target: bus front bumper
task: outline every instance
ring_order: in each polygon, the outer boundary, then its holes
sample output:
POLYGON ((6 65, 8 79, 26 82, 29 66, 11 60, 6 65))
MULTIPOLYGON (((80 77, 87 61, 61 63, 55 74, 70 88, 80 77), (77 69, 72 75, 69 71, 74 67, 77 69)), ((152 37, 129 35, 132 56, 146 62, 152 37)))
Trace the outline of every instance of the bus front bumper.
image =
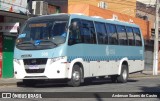
POLYGON ((14 74, 16 79, 63 79, 65 78, 70 79, 68 78, 69 72, 69 63, 65 62, 62 62, 65 60, 60 60, 53 62, 52 63, 52 59, 48 59, 46 64, 42 66, 42 65, 40 66, 39 64, 39 66, 44 68, 37 68, 36 66, 36 69, 34 68, 35 69, 31 68, 27 68, 26 70, 26 67, 23 62, 23 60, 20 60, 14 59, 14 74))

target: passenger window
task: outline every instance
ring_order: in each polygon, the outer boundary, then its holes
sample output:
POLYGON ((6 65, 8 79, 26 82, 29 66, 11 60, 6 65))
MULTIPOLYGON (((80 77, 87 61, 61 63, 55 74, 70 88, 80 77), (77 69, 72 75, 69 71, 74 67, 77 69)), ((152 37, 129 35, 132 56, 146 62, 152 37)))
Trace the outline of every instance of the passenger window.
POLYGON ((119 40, 119 44, 122 45, 128 45, 127 35, 126 34, 125 26, 118 25, 117 28, 118 36, 119 40))
POLYGON ((105 25, 105 23, 95 22, 95 25, 97 34, 98 44, 108 44, 108 37, 105 25))
POLYGON ((68 44, 70 45, 80 43, 82 42, 81 34, 80 27, 81 24, 79 19, 72 19, 70 26, 69 30, 70 28, 69 33, 69 37, 68 44))
POLYGON ((134 46, 135 44, 135 40, 133 31, 131 27, 126 27, 127 34, 129 43, 130 46, 134 46))
POLYGON ((107 29, 109 38, 109 44, 112 45, 118 45, 118 38, 116 28, 116 26, 112 24, 106 24, 107 29))
POLYGON ((81 35, 82 39, 82 42, 85 43, 95 44, 96 42, 96 36, 93 22, 92 21, 82 20, 81 21, 82 25, 81 29, 82 31, 81 35))
POLYGON ((138 28, 133 28, 134 34, 135 36, 136 46, 142 46, 142 43, 140 31, 138 28))

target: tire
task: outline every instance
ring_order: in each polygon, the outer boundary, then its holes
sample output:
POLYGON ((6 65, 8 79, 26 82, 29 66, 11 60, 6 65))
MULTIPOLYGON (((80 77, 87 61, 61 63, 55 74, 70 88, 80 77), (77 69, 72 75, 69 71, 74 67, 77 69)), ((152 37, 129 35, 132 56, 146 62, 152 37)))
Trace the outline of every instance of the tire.
POLYGON ((80 86, 82 77, 82 74, 79 66, 78 65, 74 65, 73 68, 72 72, 72 76, 70 80, 68 81, 68 85, 75 87, 76 87, 80 86))
POLYGON ((28 87, 32 87, 36 85, 37 81, 36 83, 36 80, 30 79, 23 79, 23 84, 28 87))
POLYGON ((125 65, 122 65, 121 73, 117 78, 117 82, 120 83, 126 83, 128 79, 129 74, 128 69, 129 68, 125 65))
POLYGON ((117 81, 117 77, 119 76, 115 75, 112 75, 110 76, 112 83, 116 83, 117 81))

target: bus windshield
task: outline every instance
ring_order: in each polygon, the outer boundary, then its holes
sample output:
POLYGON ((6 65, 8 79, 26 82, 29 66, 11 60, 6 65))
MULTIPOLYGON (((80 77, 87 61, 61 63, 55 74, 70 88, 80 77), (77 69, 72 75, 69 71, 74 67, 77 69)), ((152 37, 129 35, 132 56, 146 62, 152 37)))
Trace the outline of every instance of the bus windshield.
POLYGON ((16 44, 17 48, 27 50, 44 49, 48 49, 53 48, 59 45, 64 43, 66 39, 67 33, 67 21, 40 21, 42 22, 38 21, 40 22, 30 22, 26 23, 26 24, 22 29, 16 41, 16 44))

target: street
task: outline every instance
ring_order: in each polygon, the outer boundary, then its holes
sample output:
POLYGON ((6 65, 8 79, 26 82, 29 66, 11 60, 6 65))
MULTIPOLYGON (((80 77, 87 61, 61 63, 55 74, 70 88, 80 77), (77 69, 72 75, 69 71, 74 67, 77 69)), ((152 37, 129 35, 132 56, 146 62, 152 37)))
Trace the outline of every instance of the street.
MULTIPOLYGON (((65 84, 58 84, 52 83, 38 84, 34 87, 26 87, 22 84, 19 82, 17 86, 1 86, 0 89, 1 92, 132 92, 160 92, 160 78, 158 77, 149 77, 145 78, 141 77, 143 78, 131 78, 127 81, 129 82, 124 84, 116 83, 111 83, 111 81, 109 79, 101 81, 97 80, 90 84, 86 84, 79 87, 70 87, 65 84)), ((156 98, 118 98, 102 98, 94 96, 96 97, 94 98, 78 98, 74 99, 68 98, 56 98, 52 99, 48 98, 38 99, 20 99, 23 101, 36 101, 40 100, 42 101, 46 100, 55 101, 76 101, 74 100, 82 101, 80 100, 87 101, 104 101, 108 100, 115 101, 115 100, 132 101, 136 100, 141 101, 147 101, 153 100, 155 101, 160 99, 156 98)), ((4 101, 9 101, 9 99, 1 99, 4 101)), ((17 100, 19 99, 15 99, 13 100, 17 100)))

